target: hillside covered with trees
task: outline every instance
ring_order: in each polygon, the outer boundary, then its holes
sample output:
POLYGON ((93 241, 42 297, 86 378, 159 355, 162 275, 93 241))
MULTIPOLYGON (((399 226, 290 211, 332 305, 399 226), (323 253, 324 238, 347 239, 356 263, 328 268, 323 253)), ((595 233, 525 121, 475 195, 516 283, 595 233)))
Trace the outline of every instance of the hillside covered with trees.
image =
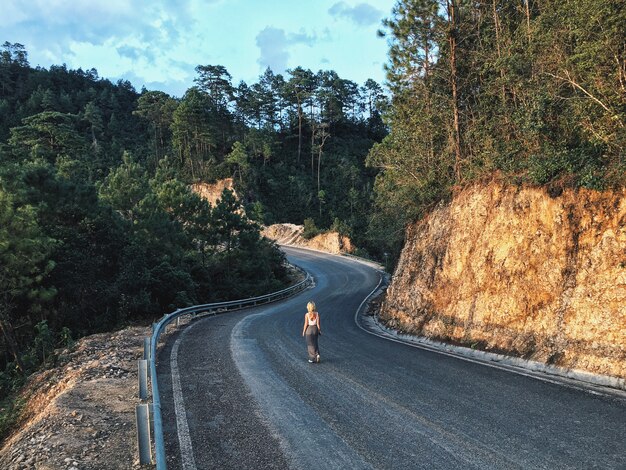
POLYGON ((626 3, 622 0, 608 2, 600 0, 558 1, 552 0, 488 1, 468 2, 456 0, 400 0, 381 31, 389 40, 388 82, 394 97, 386 118, 392 132, 369 155, 369 164, 381 169, 375 188, 376 206, 371 235, 395 255, 402 246, 405 225, 427 212, 437 202, 448 197, 453 189, 473 182, 496 177, 510 184, 546 185, 557 196, 564 186, 600 189, 624 185, 626 170, 626 3))
POLYGON ((307 221, 309 233, 332 226, 345 233, 365 234, 375 171, 366 169, 363 161, 372 145, 386 135, 380 111, 385 101, 380 85, 370 80, 361 87, 331 71, 290 70, 287 78, 267 70, 254 85, 234 84, 223 66, 197 66, 196 84, 179 99, 158 91, 136 91, 129 82, 100 79, 96 70, 68 70, 65 65, 33 69, 24 46, 5 42, 0 53, 0 370, 0 391, 3 395, 46 359, 53 348, 72 343, 72 338, 133 322, 151 320, 180 306, 259 295, 283 287, 288 280, 283 256, 272 243, 259 236, 259 223, 307 221), (210 182, 227 177, 234 177, 239 200, 228 191, 214 208, 190 190, 191 183, 210 182))

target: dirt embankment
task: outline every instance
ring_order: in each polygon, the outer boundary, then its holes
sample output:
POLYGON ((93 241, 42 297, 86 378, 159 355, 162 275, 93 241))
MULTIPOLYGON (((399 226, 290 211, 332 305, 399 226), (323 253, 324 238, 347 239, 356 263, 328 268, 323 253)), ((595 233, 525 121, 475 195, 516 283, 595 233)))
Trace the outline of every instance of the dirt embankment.
POLYGON ((220 180, 213 184, 207 183, 196 183, 191 185, 191 190, 196 193, 209 202, 211 206, 215 206, 217 202, 221 197, 224 190, 227 189, 233 192, 238 199, 238 197, 234 188, 234 183, 232 178, 225 178, 227 179, 220 180))
POLYGON ((23 398, 27 403, 20 428, 3 443, 0 449, 0 468, 10 470, 75 470, 130 469, 139 468, 136 441, 135 406, 138 402, 137 359, 142 358, 144 337, 150 334, 149 328, 135 327, 112 333, 94 335, 81 339, 72 352, 64 351, 61 355, 57 367, 33 375, 23 389, 23 398))
POLYGON ((338 254, 341 253, 352 253, 354 249, 349 238, 336 232, 329 232, 318 235, 310 239, 306 239, 302 236, 303 226, 292 224, 275 224, 262 229, 262 235, 277 242, 279 244, 303 247, 314 249, 321 251, 338 254))
MULTIPOLYGON (((341 235, 336 232, 329 232, 320 234, 310 239, 302 238, 303 226, 285 223, 286 224, 276 224, 263 228, 262 235, 275 241, 280 244, 305 247, 331 253, 352 253, 354 249, 349 238, 341 235)), ((213 207, 220 198, 224 189, 229 189, 238 197, 234 189, 234 183, 232 178, 227 178, 211 184, 207 183, 198 183, 191 185, 191 190, 207 200, 213 207)))
POLYGON ((406 243, 381 310, 381 319, 392 327, 411 333, 442 340, 457 342, 515 355, 554 365, 626 379, 626 191, 601 193, 587 190, 567 190, 555 198, 542 189, 509 187, 493 184, 470 188, 457 195, 450 204, 440 206, 427 217, 409 227, 406 234, 406 243))

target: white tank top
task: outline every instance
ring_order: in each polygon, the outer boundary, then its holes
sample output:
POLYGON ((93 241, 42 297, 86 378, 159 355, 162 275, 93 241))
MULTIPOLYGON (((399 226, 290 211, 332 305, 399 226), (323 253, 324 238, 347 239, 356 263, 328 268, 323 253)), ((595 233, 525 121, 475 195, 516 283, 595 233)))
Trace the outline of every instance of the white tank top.
POLYGON ((310 317, 307 313, 308 325, 311 326, 316 325, 317 323, 317 317, 316 315, 312 321, 310 317))

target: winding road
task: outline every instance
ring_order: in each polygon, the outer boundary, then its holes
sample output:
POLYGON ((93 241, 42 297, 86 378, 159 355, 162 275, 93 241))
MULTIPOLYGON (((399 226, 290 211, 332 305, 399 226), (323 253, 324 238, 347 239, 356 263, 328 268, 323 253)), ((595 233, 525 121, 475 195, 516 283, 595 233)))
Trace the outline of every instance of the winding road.
POLYGON ((380 282, 380 273, 370 266, 347 258, 285 247, 289 260, 313 274, 315 287, 281 302, 195 321, 169 338, 159 353, 158 368, 168 468, 173 469, 430 469, 626 469, 626 399, 594 394, 425 350, 369 334, 355 322, 356 311, 380 282), (321 364, 308 364, 304 339, 300 336, 307 300, 315 300, 320 313, 323 335, 320 339, 321 364))

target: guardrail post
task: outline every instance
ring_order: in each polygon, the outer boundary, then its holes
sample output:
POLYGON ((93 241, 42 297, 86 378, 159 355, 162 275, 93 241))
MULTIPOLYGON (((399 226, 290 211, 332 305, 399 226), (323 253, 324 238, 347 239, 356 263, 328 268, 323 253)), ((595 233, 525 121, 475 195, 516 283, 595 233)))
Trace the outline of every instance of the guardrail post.
MULTIPOLYGON (((145 337, 144 340, 144 346, 143 359, 147 361, 151 360, 151 338, 149 337, 145 337)), ((150 370, 148 370, 148 378, 150 375, 150 370)))
POLYGON ((136 407, 136 418, 138 445, 139 461, 141 465, 151 464, 152 462, 150 435, 149 414, 149 408, 148 404, 138 404, 136 407))
POLYGON ((150 343, 151 339, 149 337, 145 337, 144 340, 144 344, 143 359, 146 360, 150 360, 150 343))
POLYGON ((144 359, 145 360, 138 360, 138 368, 139 390, 139 398, 145 401, 148 396, 148 361, 144 359))

